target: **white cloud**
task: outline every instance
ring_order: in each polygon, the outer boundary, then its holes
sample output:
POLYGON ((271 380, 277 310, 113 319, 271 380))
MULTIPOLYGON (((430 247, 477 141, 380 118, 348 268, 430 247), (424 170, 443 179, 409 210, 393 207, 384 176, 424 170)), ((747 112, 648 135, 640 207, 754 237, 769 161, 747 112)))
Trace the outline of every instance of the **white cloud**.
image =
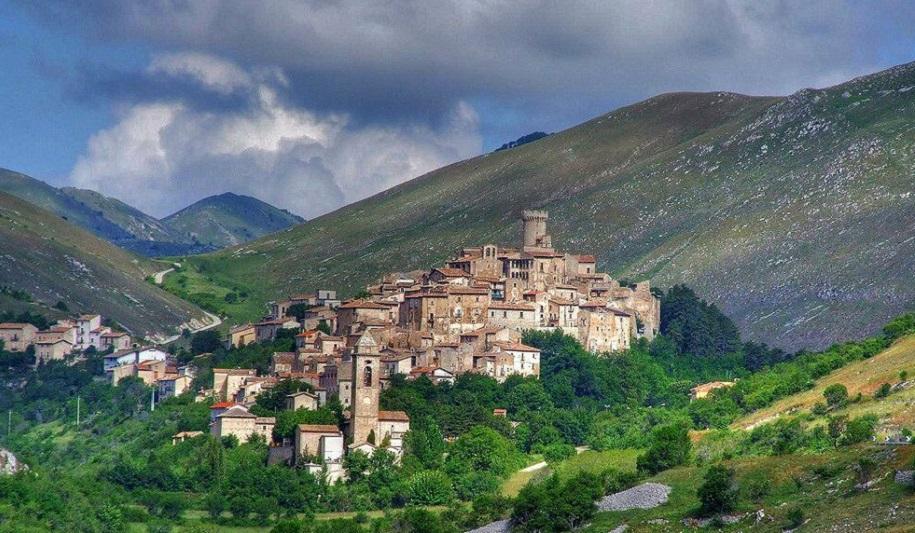
POLYGON ((173 54, 155 58, 148 71, 157 75, 190 77, 206 89, 221 94, 248 88, 253 96, 250 106, 220 111, 194 109, 182 102, 146 102, 134 104, 121 113, 116 124, 93 135, 71 173, 70 180, 75 186, 94 189, 122 200, 156 216, 164 216, 204 196, 228 191, 251 195, 309 218, 368 196, 446 164, 479 153, 481 146, 476 113, 468 104, 460 102, 442 127, 434 128, 419 124, 352 127, 348 116, 341 114, 319 114, 285 104, 279 93, 284 88, 283 77, 275 70, 247 71, 230 62, 205 54, 173 54))

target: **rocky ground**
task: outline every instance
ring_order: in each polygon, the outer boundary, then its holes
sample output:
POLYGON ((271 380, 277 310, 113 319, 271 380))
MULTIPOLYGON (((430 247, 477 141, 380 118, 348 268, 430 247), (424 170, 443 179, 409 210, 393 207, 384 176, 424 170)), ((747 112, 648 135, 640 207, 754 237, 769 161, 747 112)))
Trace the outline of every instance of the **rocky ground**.
POLYGON ((633 509, 650 509, 666 503, 669 495, 672 490, 670 486, 657 483, 645 483, 637 486, 605 497, 597 503, 599 511, 623 511, 633 509))

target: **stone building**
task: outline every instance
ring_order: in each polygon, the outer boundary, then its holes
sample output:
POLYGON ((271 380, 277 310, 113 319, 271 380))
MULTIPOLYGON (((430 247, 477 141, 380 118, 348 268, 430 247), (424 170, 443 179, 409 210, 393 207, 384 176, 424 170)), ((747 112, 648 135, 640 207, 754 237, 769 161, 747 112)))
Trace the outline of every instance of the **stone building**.
POLYGON ((0 323, 0 338, 3 342, 4 348, 9 351, 20 352, 26 351, 27 347, 33 344, 37 336, 38 328, 31 324, 27 323, 0 323))
POLYGON ((211 435, 217 438, 229 436, 235 436, 240 443, 248 442, 252 436, 257 435, 262 436, 268 444, 273 440, 272 433, 275 423, 275 417, 258 417, 240 405, 234 405, 215 416, 210 427, 211 435))

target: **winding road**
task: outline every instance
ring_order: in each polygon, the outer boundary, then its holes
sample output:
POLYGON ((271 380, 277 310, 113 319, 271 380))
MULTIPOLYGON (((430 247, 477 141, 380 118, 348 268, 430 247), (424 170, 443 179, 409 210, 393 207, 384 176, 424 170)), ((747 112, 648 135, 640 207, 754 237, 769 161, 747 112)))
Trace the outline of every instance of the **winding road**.
MULTIPOLYGON (((222 319, 216 315, 201 309, 201 311, 212 321, 207 325, 191 329, 191 333, 195 333, 211 329, 217 327, 222 324, 222 319)), ((172 267, 153 274, 153 279, 156 285, 162 285, 164 278, 168 273, 175 271, 175 267, 172 267)), ((157 344, 161 345, 170 343, 178 339, 181 335, 179 334, 157 340, 154 339, 157 344)))

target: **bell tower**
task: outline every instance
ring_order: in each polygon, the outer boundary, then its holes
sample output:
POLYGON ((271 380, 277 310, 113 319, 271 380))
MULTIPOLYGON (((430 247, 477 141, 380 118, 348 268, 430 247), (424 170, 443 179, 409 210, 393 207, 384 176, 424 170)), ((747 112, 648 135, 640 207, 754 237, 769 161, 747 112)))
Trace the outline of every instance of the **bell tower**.
POLYGON ((548 218, 548 212, 540 210, 525 210, 522 212, 523 230, 523 250, 543 248, 541 249, 550 249, 552 246, 550 237, 547 233, 546 227, 548 218))
POLYGON ((356 343, 352 357, 352 392, 350 408, 351 414, 349 429, 352 444, 361 444, 367 442, 370 433, 374 431, 378 424, 378 416, 380 396, 380 361, 381 357, 378 346, 369 333, 365 332, 356 343))

